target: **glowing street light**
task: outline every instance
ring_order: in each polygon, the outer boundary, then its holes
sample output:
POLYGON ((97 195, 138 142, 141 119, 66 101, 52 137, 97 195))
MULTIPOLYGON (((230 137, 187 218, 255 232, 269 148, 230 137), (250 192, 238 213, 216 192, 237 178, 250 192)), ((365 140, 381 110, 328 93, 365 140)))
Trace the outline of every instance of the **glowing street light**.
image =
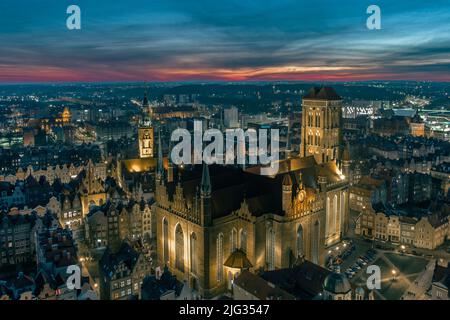
POLYGON ((391 272, 393 277, 392 280, 395 281, 396 279, 397 272, 394 268, 391 272))

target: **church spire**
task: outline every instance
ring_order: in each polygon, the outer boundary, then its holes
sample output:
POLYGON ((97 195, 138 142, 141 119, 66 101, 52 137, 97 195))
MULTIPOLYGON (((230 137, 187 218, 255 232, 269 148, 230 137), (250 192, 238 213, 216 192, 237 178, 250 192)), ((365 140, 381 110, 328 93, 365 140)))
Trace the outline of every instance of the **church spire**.
POLYGON ((208 166, 206 163, 203 163, 202 178, 200 186, 200 195, 201 197, 200 202, 200 206, 201 222, 203 226, 210 226, 212 223, 212 216, 211 193, 211 184, 208 166))
POLYGON ((209 173, 209 169, 207 164, 205 163, 203 163, 202 175, 201 186, 201 195, 205 197, 210 196, 211 192, 211 185, 209 173))
POLYGON ((157 168, 157 179, 162 180, 163 172, 164 172, 163 161, 162 147, 161 138, 161 131, 159 128, 158 141, 158 149, 157 168))
POLYGON ((168 167, 167 178, 167 182, 173 182, 174 180, 174 167, 173 163, 171 159, 172 142, 170 139, 169 143, 168 158, 168 167))
POLYGON ((289 105, 288 110, 288 118, 287 116, 288 121, 287 134, 287 138, 285 150, 285 158, 288 159, 290 158, 291 154, 291 138, 290 134, 291 128, 291 109, 289 105))
POLYGON ((142 105, 144 108, 149 106, 149 104, 147 94, 147 85, 144 92, 144 95, 142 105))

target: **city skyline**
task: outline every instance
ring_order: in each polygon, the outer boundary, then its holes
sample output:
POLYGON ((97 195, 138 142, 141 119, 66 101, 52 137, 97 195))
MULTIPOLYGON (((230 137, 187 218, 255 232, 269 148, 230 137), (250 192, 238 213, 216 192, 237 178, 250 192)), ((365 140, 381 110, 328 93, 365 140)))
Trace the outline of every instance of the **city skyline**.
POLYGON ((384 0, 376 3, 381 9, 381 30, 370 30, 366 28, 367 7, 373 4, 369 1, 349 1, 345 3, 324 0, 312 7, 305 1, 269 1, 262 6, 254 1, 230 1, 220 4, 209 1, 154 1, 150 2, 134 0, 126 4, 111 4, 105 1, 54 2, 50 1, 5 3, 0 4, 0 41, 5 44, 0 51, 0 83, 57 82, 175 81, 319 81, 413 80, 436 81, 450 81, 449 70, 450 4, 443 1, 435 1, 424 8, 420 1, 401 1, 394 4, 384 0), (68 30, 66 26, 66 9, 71 3, 81 7, 81 30, 68 30))

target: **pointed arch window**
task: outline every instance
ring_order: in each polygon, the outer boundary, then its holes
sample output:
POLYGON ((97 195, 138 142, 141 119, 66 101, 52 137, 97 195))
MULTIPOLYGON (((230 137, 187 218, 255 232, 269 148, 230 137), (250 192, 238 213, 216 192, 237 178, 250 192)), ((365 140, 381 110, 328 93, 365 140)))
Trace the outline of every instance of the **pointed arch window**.
POLYGON ((223 279, 223 265, 224 261, 223 252, 223 234, 221 233, 217 236, 216 243, 216 252, 217 258, 216 256, 217 264, 217 281, 222 283, 223 279))
POLYGON ((168 222, 166 217, 164 217, 163 220, 163 256, 164 262, 165 264, 169 263, 169 244, 168 233, 169 235, 168 226, 168 222))
POLYGON ((179 223, 176 227, 175 232, 175 267, 179 270, 183 272, 184 272, 184 236, 182 228, 180 224, 179 223))
POLYGON ((313 226, 312 239, 312 262, 316 264, 320 263, 319 262, 319 253, 320 233, 320 225, 319 221, 316 221, 313 226))
POLYGON ((296 245, 297 253, 297 257, 303 256, 303 230, 302 225, 299 225, 297 231, 296 245))
POLYGON ((237 249, 238 241, 238 236, 237 231, 234 227, 231 232, 231 238, 230 236, 231 244, 231 253, 235 251, 237 249))
POLYGON ((241 228, 239 231, 240 246, 239 244, 240 249, 246 253, 247 251, 247 233, 245 229, 241 228))
POLYGON ((273 228, 274 227, 271 227, 267 229, 266 240, 266 261, 268 270, 273 270, 275 267, 275 232, 273 228))
POLYGON ((193 232, 190 237, 190 259, 191 273, 196 274, 197 274, 197 256, 196 258, 197 250, 197 237, 195 233, 193 232))

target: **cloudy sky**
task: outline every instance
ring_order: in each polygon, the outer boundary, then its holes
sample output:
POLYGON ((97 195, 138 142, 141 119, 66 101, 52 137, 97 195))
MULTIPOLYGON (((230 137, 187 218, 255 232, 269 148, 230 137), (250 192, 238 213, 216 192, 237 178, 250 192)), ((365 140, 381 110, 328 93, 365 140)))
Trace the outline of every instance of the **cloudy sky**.
POLYGON ((2 0, 0 4, 0 82, 106 81, 247 80, 343 80, 402 79, 450 81, 450 0, 390 0, 384 1, 358 0, 175 0, 2 0), (375 3, 381 8, 382 30, 366 29, 367 7, 375 3), (67 6, 75 4, 81 8, 81 30, 68 30, 66 26, 67 6))

